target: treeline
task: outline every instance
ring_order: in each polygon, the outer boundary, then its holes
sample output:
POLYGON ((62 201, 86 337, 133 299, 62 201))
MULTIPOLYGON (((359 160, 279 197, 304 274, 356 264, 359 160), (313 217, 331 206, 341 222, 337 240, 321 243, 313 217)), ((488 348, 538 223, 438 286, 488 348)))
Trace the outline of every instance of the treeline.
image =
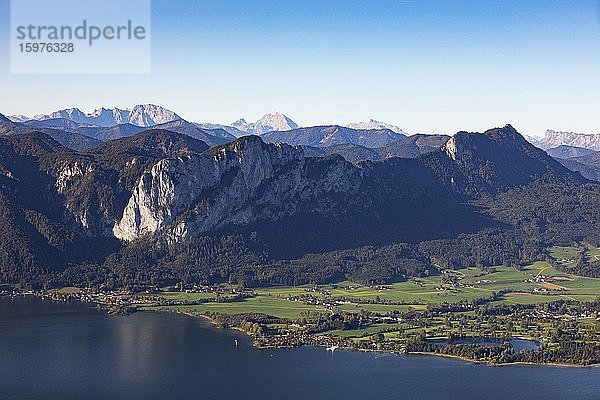
POLYGON ((556 347, 542 348, 536 351, 530 351, 515 353, 513 362, 550 363, 572 364, 585 365, 591 365, 600 363, 600 345, 596 343, 584 342, 586 343, 578 342, 563 341, 556 347))
MULTIPOLYGON (((181 282, 185 284, 211 284, 227 282, 252 287, 279 285, 289 286, 337 282, 343 280, 350 280, 366 285, 385 284, 439 273, 439 269, 457 269, 473 266, 485 268, 497 265, 513 266, 517 268, 535 261, 549 260, 547 252, 548 244, 538 236, 520 233, 516 230, 503 231, 494 229, 471 234, 464 234, 454 239, 428 241, 415 244, 401 243, 381 247, 367 246, 352 249, 310 254, 294 260, 274 260, 269 256, 268 245, 255 236, 245 234, 194 238, 179 244, 156 243, 149 240, 135 242, 109 257, 102 263, 88 263, 72 265, 64 271, 40 278, 50 280, 52 285, 72 285, 103 286, 108 288, 125 287, 132 288, 173 284, 181 282)), ((567 271, 586 276, 598 276, 600 269, 596 262, 586 262, 586 267, 567 271)))
MULTIPOLYGON (((371 324, 371 319, 367 313, 332 313, 330 314, 320 314, 316 317, 310 318, 311 325, 305 332, 310 334, 319 333, 334 330, 353 330, 368 326, 371 324)), ((306 324, 306 317, 301 320, 301 324, 306 324)))
POLYGON ((51 275, 53 285, 84 284, 90 286, 141 288, 182 282, 186 284, 211 284, 227 282, 252 287, 274 285, 293 285, 325 283, 349 279, 366 284, 380 284, 404 280, 408 277, 429 275, 434 272, 427 258, 409 244, 399 244, 378 248, 368 246, 356 249, 335 251, 321 254, 308 254, 298 260, 269 260, 264 245, 255 238, 242 235, 194 238, 182 244, 154 246, 151 242, 139 241, 111 256, 102 264, 86 264, 70 266, 63 273, 51 275))
POLYGON ((270 334, 268 324, 275 324, 284 322, 279 318, 259 313, 230 314, 226 314, 210 312, 205 312, 203 315, 210 319, 215 324, 222 328, 238 328, 253 336, 260 336, 270 334))
POLYGON ((555 182, 536 181, 529 185, 513 188, 492 198, 486 196, 477 202, 495 218, 505 222, 521 235, 531 236, 547 247, 552 245, 565 246, 570 246, 576 243, 586 242, 600 247, 600 184, 585 184, 581 185, 565 182, 555 182))
MULTIPOLYGON (((443 235, 448 219, 442 220, 444 226, 438 227, 438 240, 410 239, 396 243, 361 246, 346 238, 352 236, 352 230, 346 230, 331 242, 338 250, 308 253, 293 259, 281 258, 287 252, 275 248, 280 242, 273 241, 274 236, 283 236, 283 228, 293 229, 288 223, 278 231, 267 234, 267 228, 189 238, 185 242, 172 244, 159 237, 150 237, 120 246, 116 240, 105 240, 72 233, 62 222, 63 214, 50 213, 47 209, 54 206, 64 214, 64 210, 53 202, 39 200, 39 182, 17 196, 10 183, 0 180, 0 231, 3 241, 0 245, 0 282, 27 283, 36 286, 82 285, 109 288, 127 287, 132 289, 175 284, 211 284, 225 282, 253 286, 314 284, 350 280, 369 285, 384 284, 435 274, 441 269, 456 269, 473 266, 484 268, 499 265, 519 267, 535 261, 548 260, 547 248, 553 245, 570 245, 585 242, 600 246, 600 185, 537 182, 492 196, 485 196, 468 206, 495 223, 476 232, 456 234, 456 226, 443 235), (28 207, 21 209, 15 205, 26 195, 28 207)), ((600 261, 582 258, 576 267, 566 272, 587 276, 600 276, 600 261)), ((449 220, 455 220, 459 231, 463 230, 462 214, 456 214, 449 220)), ((445 210, 435 206, 428 224, 445 210)), ((314 240, 341 230, 335 225, 330 233, 315 236, 314 240)), ((390 237, 394 227, 388 226, 382 236, 390 237)), ((290 243, 299 250, 305 243, 290 243)), ((412 220, 407 220, 419 230, 418 224, 412 220)), ((308 230, 298 237, 311 236, 308 230)), ((369 231, 369 236, 377 236, 375 231, 369 231)), ((299 223, 294 229, 305 229, 299 223)), ((402 205, 389 205, 399 210, 402 205)))
POLYGON ((579 243, 578 250, 574 265, 565 266, 561 261, 550 259, 548 260, 551 265, 558 270, 572 274, 589 277, 600 277, 600 259, 593 257, 588 254, 590 250, 585 246, 579 243))
POLYGON ((452 344, 444 345, 420 338, 408 342, 406 346, 407 352, 422 352, 447 355, 478 361, 482 361, 497 364, 523 362, 541 364, 564 364, 591 365, 600 363, 600 347, 597 343, 561 341, 558 345, 550 347, 542 347, 537 350, 515 352, 513 346, 506 341, 499 346, 488 346, 476 344, 452 344))
POLYGON ((482 361, 493 363, 505 363, 514 362, 515 352, 513 347, 508 343, 503 343, 499 346, 487 346, 475 344, 452 344, 444 345, 423 339, 419 336, 418 338, 408 341, 406 345, 406 351, 409 353, 429 353, 440 354, 463 358, 471 360, 482 361))

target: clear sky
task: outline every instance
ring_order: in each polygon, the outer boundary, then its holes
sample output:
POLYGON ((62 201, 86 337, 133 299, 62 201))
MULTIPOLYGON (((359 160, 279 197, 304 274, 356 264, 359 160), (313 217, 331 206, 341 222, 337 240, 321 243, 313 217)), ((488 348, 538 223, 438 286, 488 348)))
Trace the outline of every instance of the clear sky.
POLYGON ((283 112, 302 125, 351 122, 373 118, 395 124, 409 132, 453 133, 459 130, 478 131, 511 122, 521 133, 541 135, 547 128, 600 134, 600 0, 533 1, 529 0, 412 1, 408 0, 288 0, 152 0, 152 73, 137 75, 11 75, 9 71, 9 0, 0 1, 0 110, 4 114, 33 114, 76 106, 87 112, 99 106, 129 107, 141 103, 156 103, 171 109, 190 121, 229 123, 241 117, 251 121, 268 112, 283 112))

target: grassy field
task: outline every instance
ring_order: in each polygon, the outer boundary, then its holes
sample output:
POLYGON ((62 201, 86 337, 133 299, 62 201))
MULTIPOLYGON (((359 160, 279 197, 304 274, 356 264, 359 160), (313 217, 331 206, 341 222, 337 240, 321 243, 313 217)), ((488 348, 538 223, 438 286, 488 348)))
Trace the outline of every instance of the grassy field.
POLYGON ((161 296, 170 301, 186 301, 190 302, 205 299, 211 299, 216 298, 216 295, 212 293, 198 293, 176 292, 162 292, 161 296))
POLYGON ((590 259, 594 259, 595 260, 600 261, 600 248, 597 248, 590 245, 587 245, 589 252, 590 259))
MULTIPOLYGON (((579 248, 575 247, 564 247, 554 246, 549 249, 550 255, 553 259, 567 268, 575 266, 577 261, 579 258, 579 248)), ((585 259, 589 262, 590 261, 600 261, 600 248, 595 247, 586 243, 582 245, 586 248, 584 255, 585 259)))
POLYGON ((579 250, 575 247, 566 247, 554 246, 549 249, 550 255, 552 258, 567 268, 575 266, 576 262, 578 258, 579 250))
POLYGON ((143 307, 143 309, 156 310, 165 310, 197 313, 214 312, 229 314, 254 313, 262 313, 282 318, 294 320, 298 319, 302 317, 301 313, 306 311, 317 312, 327 312, 324 308, 310 305, 306 305, 300 302, 290 301, 283 298, 264 296, 258 296, 241 302, 219 303, 213 302, 196 305, 151 306, 143 307))
POLYGON ((367 337, 374 334, 388 330, 394 329, 394 326, 387 324, 375 324, 365 328, 360 329, 348 330, 337 330, 329 331, 325 334, 348 338, 360 338, 367 337))
MULTIPOLYGON (((212 302, 196 305, 155 306, 151 309, 166 309, 200 313, 208 311, 231 314, 246 313, 263 313, 287 319, 300 319, 303 312, 329 312, 326 307, 289 300, 293 296, 308 295, 334 303, 339 302, 335 307, 341 311, 352 312, 370 311, 383 314, 395 311, 424 310, 429 304, 486 298, 502 290, 511 290, 499 303, 533 304, 564 299, 583 301, 592 301, 600 295, 600 279, 584 278, 557 271, 545 262, 537 262, 520 270, 510 267, 498 266, 485 273, 477 268, 468 268, 446 274, 455 278, 455 286, 442 282, 442 276, 431 276, 398 283, 381 288, 363 286, 349 281, 340 282, 334 285, 320 285, 317 289, 312 285, 293 287, 275 287, 256 289, 253 297, 241 302, 222 303, 212 302), (546 282, 536 281, 543 277, 546 282)), ((216 297, 211 293, 193 293, 168 292, 160 294, 167 300, 185 302, 216 297)), ((567 259, 572 254, 572 250, 564 248, 554 252, 567 259)))
MULTIPOLYGON (((175 311, 197 314, 212 312, 227 314, 260 313, 274 316, 288 321, 267 325, 272 329, 300 332, 307 327, 301 323, 289 323, 306 317, 309 325, 315 323, 315 312, 327 314, 338 311, 355 313, 370 312, 381 315, 392 314, 393 318, 377 319, 370 325, 356 329, 325 331, 315 335, 337 336, 358 344, 372 342, 374 334, 382 333, 386 341, 404 341, 423 336, 431 339, 455 336, 490 337, 514 337, 537 340, 548 337, 553 328, 548 322, 511 321, 508 317, 497 317, 492 321, 480 318, 475 311, 457 311, 438 316, 428 316, 426 323, 417 316, 402 316, 402 320, 397 320, 393 312, 422 311, 432 304, 449 303, 485 298, 501 291, 508 292, 491 304, 535 304, 565 299, 581 301, 591 301, 600 297, 600 279, 585 278, 558 271, 547 262, 537 262, 522 268, 499 266, 483 270, 475 267, 452 271, 446 271, 442 274, 381 286, 366 286, 347 281, 323 285, 306 285, 294 287, 273 287, 254 289, 251 296, 242 301, 228 302, 217 301, 236 294, 164 292, 148 297, 153 301, 139 307, 146 310, 175 311), (180 304, 163 305, 167 302, 180 304), (198 301, 200 304, 185 304, 198 301)), ((556 248, 551 249, 552 257, 566 264, 579 255, 579 248, 556 248)), ((576 328, 583 332, 597 329, 593 320, 588 328, 583 322, 576 328)), ((588 257, 600 256, 600 250, 588 247, 588 257)), ((226 293, 232 287, 222 286, 219 290, 226 293)), ((63 288, 67 291, 73 288, 63 288)))
POLYGON ((54 289, 50 290, 52 291, 63 294, 72 294, 77 293, 81 290, 79 288, 73 287, 61 287, 63 288, 54 289))

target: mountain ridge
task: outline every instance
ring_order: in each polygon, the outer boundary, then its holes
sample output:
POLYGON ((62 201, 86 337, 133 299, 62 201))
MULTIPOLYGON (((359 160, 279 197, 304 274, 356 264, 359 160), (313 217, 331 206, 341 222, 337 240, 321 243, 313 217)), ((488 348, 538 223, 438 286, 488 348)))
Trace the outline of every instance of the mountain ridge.
MULTIPOLYGON (((543 246, 584 240, 593 242, 599 235, 600 184, 590 183, 527 142, 511 125, 478 133, 458 132, 440 148, 412 158, 391 157, 385 160, 349 162, 335 154, 318 157, 307 156, 304 149, 281 143, 266 143, 261 136, 251 135, 212 147, 187 135, 155 128, 84 151, 69 150, 45 134, 35 131, 0 136, 0 221, 8 228, 0 231, 0 277, 3 281, 51 279, 67 284, 142 285, 177 282, 185 276, 195 282, 217 282, 240 279, 274 283, 273 279, 308 281, 326 278, 337 269, 330 266, 317 273, 301 263, 289 271, 284 261, 309 254, 372 246, 376 249, 401 243, 421 260, 433 259, 440 265, 482 262, 489 265, 532 261, 542 256, 543 246), (486 245, 485 253, 468 243, 486 245)), ((374 279, 401 279, 412 268, 396 265, 368 273, 374 279)), ((428 264, 421 264, 416 273, 422 273, 428 264)))
POLYGON ((149 127, 181 118, 177 114, 167 109, 157 105, 151 104, 135 105, 132 109, 121 109, 117 108, 107 109, 103 107, 96 109, 90 113, 85 113, 77 108, 70 108, 56 111, 49 114, 41 114, 35 115, 32 119, 41 121, 49 119, 56 119, 60 118, 70 120, 77 123, 82 123, 107 127, 128 123, 142 127, 149 127))
MULTIPOLYGON (((229 225, 247 224, 255 220, 258 216, 248 210, 226 211, 233 203, 243 207, 238 200, 251 201, 246 189, 257 190, 261 183, 270 180, 274 170, 280 168, 297 172, 313 162, 303 156, 303 151, 284 143, 267 144, 259 136, 247 136, 208 150, 199 158, 186 161, 165 161, 155 165, 140 181, 124 213, 124 217, 115 227, 115 233, 120 239, 133 240, 148 232, 154 232, 174 221, 177 213, 190 209, 209 187, 223 184, 223 177, 227 176, 226 183, 236 186, 231 195, 203 203, 200 222, 189 224, 181 221, 170 230, 169 237, 176 242, 197 232, 203 232, 229 225), (187 184, 178 188, 177 182, 194 182, 191 186, 187 184), (166 214, 158 207, 170 204, 166 214), (168 175, 174 175, 172 183, 167 179, 168 175), (215 210, 211 210, 212 201, 216 201, 215 210), (233 211, 232 220, 226 219, 233 211), (177 195, 179 189, 183 194, 177 195)), ((412 165, 414 175, 428 176, 432 170, 442 186, 459 195, 473 196, 483 193, 495 194, 509 187, 526 184, 534 179, 550 175, 578 183, 586 182, 579 174, 570 171, 542 151, 529 144, 511 125, 491 130, 481 133, 458 132, 440 149, 417 157, 414 161, 380 161, 373 164, 351 164, 341 158, 315 159, 316 163, 336 163, 336 180, 328 180, 326 187, 332 188, 343 186, 347 189, 359 190, 361 178, 371 170, 371 165, 412 165), (518 174, 511 171, 516 166, 521 166, 526 170, 518 174), (359 180, 350 180, 351 175, 359 180), (490 169, 499 170, 491 174, 490 169)), ((362 198, 362 205, 370 204, 369 194, 352 191, 351 198, 362 198)), ((289 215, 285 214, 269 214, 263 218, 274 219, 289 215)), ((263 200, 253 199, 250 204, 272 202, 273 198, 263 200)), ((303 197, 298 194, 287 200, 293 204, 303 197)), ((294 175, 289 178, 296 182, 300 175, 294 175)), ((309 195, 314 199, 325 194, 317 196, 316 192, 309 195)), ((272 205, 259 210, 274 210, 272 205)), ((349 199, 345 199, 345 204, 353 204, 349 199)), ((282 195, 283 189, 272 196, 282 195)))
POLYGON ((0 134, 6 135, 11 134, 23 134, 35 132, 41 132, 48 135, 57 141, 62 145, 69 148, 77 150, 83 150, 94 146, 100 143, 100 141, 88 136, 75 132, 66 131, 61 129, 57 129, 49 127, 36 127, 21 123, 14 122, 0 114, 0 134))
POLYGON ((595 150, 578 147, 566 145, 561 145, 556 147, 545 150, 549 155, 555 158, 567 159, 577 157, 584 156, 590 154, 595 150))
POLYGON ((337 125, 323 125, 320 126, 300 128, 284 131, 273 131, 260 136, 267 142, 284 142, 291 145, 300 146, 326 147, 344 144, 354 144, 370 148, 381 147, 407 136, 394 132, 388 129, 376 130, 358 130, 337 125))
POLYGON ((577 147, 589 149, 596 151, 600 151, 600 134, 584 134, 571 132, 557 131, 548 129, 545 133, 544 137, 540 139, 536 139, 536 145, 545 150, 563 145, 567 145, 577 147))
POLYGON ((346 127, 358 130, 375 130, 388 129, 396 133, 399 133, 407 136, 409 135, 400 128, 400 127, 380 121, 374 119, 370 119, 367 121, 362 121, 354 123, 350 123, 345 125, 346 127))

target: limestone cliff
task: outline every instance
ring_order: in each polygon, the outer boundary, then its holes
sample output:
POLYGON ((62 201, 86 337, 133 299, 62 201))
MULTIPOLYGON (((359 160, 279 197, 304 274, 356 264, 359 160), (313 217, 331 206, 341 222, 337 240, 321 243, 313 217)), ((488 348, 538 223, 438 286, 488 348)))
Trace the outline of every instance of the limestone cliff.
POLYGON ((339 157, 324 159, 305 158, 303 151, 284 144, 265 144, 259 137, 249 136, 212 149, 201 155, 160 160, 140 178, 121 217, 112 230, 117 238, 129 241, 162 229, 168 240, 177 241, 189 236, 203 233, 231 225, 244 225, 261 219, 274 221, 298 212, 335 214, 344 209, 346 204, 356 200, 356 194, 361 181, 362 170, 339 157))

